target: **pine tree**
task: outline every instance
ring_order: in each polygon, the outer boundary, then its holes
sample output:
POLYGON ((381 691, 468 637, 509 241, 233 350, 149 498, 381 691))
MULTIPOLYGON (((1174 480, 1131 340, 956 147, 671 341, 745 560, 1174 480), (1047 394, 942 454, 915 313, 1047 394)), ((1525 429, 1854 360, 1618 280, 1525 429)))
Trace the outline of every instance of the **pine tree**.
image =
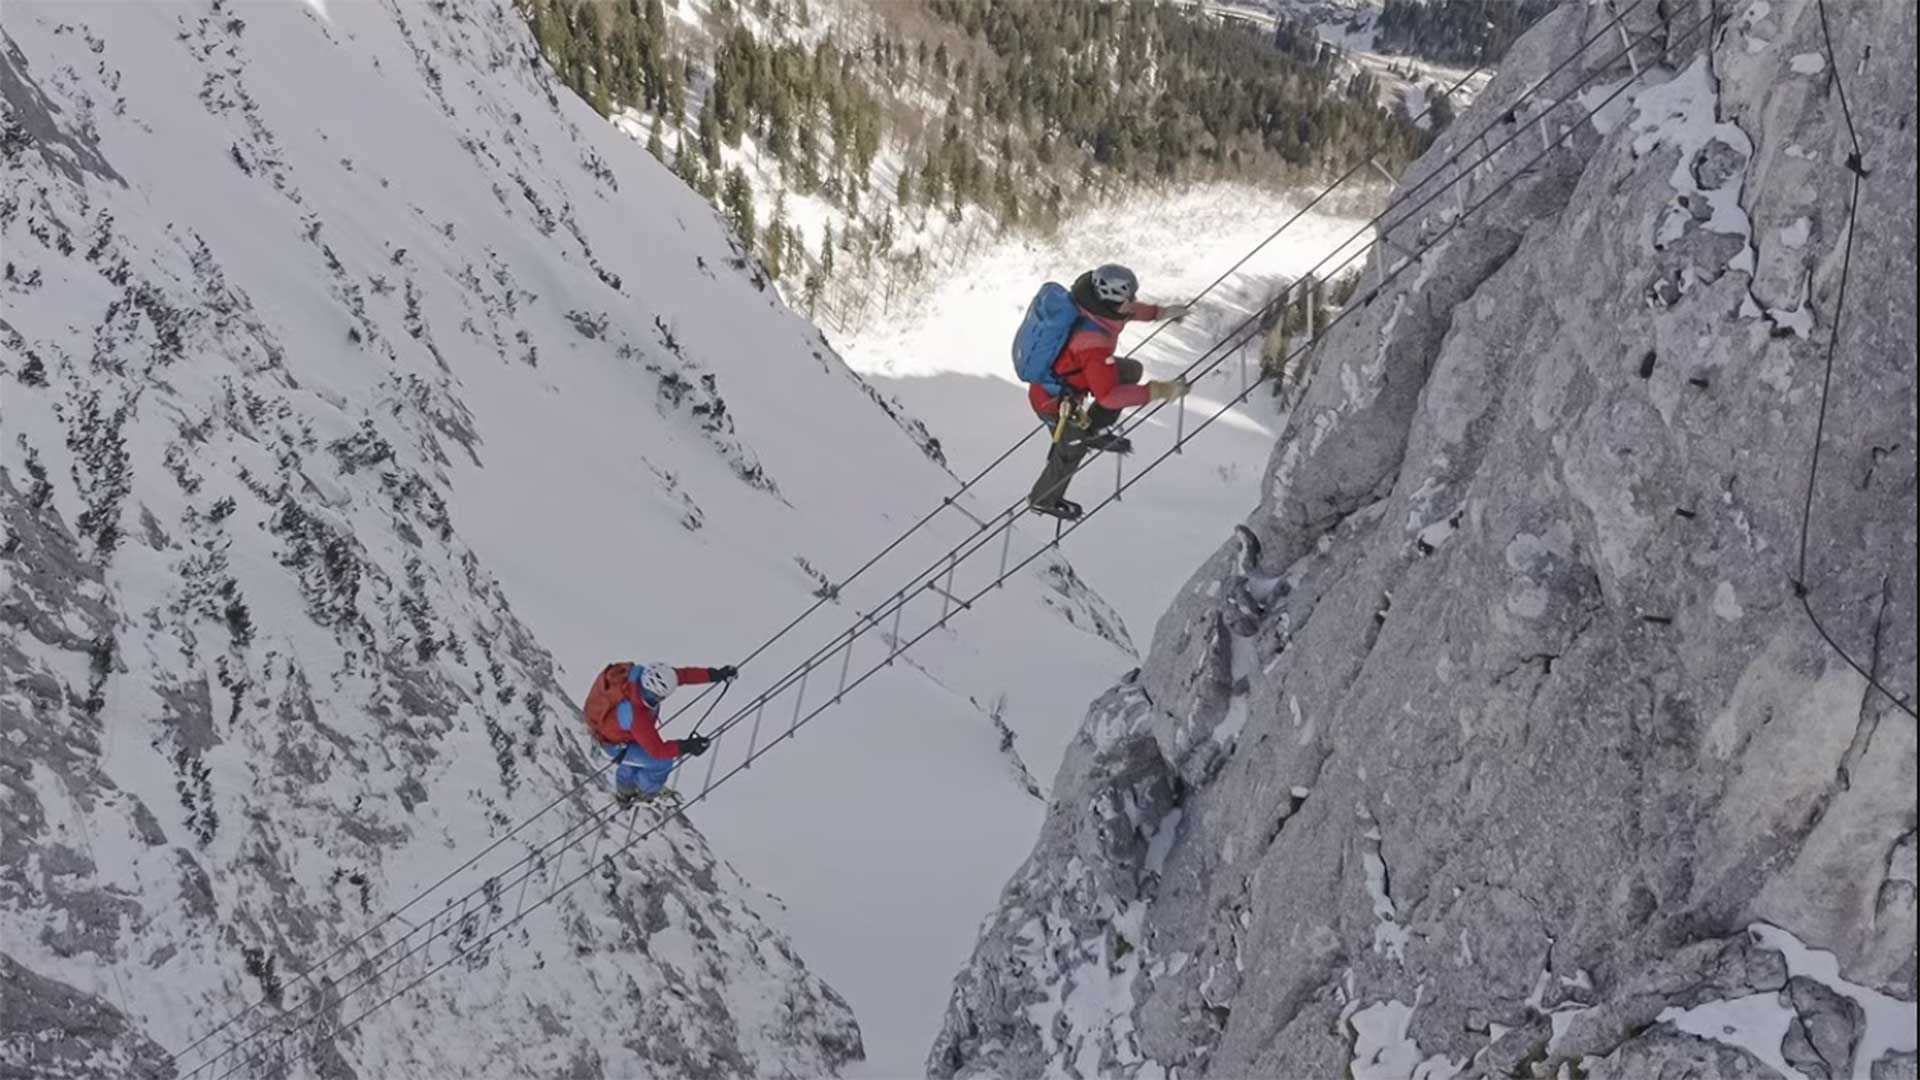
POLYGON ((717 170, 722 166, 720 128, 716 111, 716 97, 711 88, 703 100, 697 127, 698 139, 703 156, 710 167, 717 170))
POLYGON ((832 227, 830 223, 823 227, 823 235, 820 259, 821 272, 825 278, 831 279, 835 271, 834 240, 832 227))
POLYGON ((803 193, 811 194, 819 190, 820 182, 818 141, 813 124, 804 118, 799 126, 796 142, 796 160, 795 164, 799 187, 803 193))
POLYGON ((583 4, 575 9, 575 18, 579 25, 579 77, 582 84, 575 88, 586 96, 597 113, 604 117, 610 115, 611 109, 608 74, 609 66, 605 30, 599 8, 591 4, 583 4))
MULTIPOLYGON (((767 272, 776 282, 783 277, 788 232, 785 217, 785 194, 782 192, 776 196, 776 204, 773 217, 765 233, 763 252, 767 272)), ((748 206, 748 219, 751 223, 751 207, 748 206)))
POLYGON ((686 137, 683 132, 678 138, 673 165, 673 172, 684 184, 697 191, 701 186, 701 175, 702 169, 701 158, 689 148, 686 137))
POLYGON ((664 144, 660 134, 661 123, 656 120, 651 126, 649 135, 646 145, 647 152, 656 160, 664 164, 666 160, 664 144))
POLYGON ((685 78, 668 64, 665 68, 661 91, 663 102, 660 114, 672 123, 676 129, 683 128, 685 124, 685 78))
POLYGON ((781 162, 791 161, 794 149, 791 131, 793 107, 792 96, 783 85, 772 92, 767 109, 766 120, 767 149, 781 162))
POLYGON ((921 185, 923 198, 929 207, 937 207, 941 202, 945 194, 945 178, 939 160, 930 156, 922 171, 921 185))
POLYGON ((752 189, 742 170, 737 166, 727 171, 722 197, 723 205, 729 221, 745 246, 751 250, 756 236, 756 228, 752 189))

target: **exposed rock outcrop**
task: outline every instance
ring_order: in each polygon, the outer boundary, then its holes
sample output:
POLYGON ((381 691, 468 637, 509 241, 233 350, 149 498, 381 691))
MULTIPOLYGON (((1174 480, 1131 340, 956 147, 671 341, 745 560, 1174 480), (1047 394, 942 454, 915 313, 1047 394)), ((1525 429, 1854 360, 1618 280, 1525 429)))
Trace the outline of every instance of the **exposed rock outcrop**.
POLYGON ((1612 34, 1523 103, 1527 91, 1610 18, 1608 5, 1566 5, 1520 42, 1493 84, 1405 178, 1453 177, 1449 160, 1475 132, 1535 128, 1392 235, 1404 251, 1438 243, 1376 294, 1374 265, 1352 311, 1313 351, 1310 385, 1274 450, 1260 506, 1161 619, 1143 675, 1095 705, 1060 774, 1045 831, 985 931, 929 1059, 936 1075, 1548 1076, 1570 1063, 1591 1076, 1882 1076, 1913 1069, 1915 722, 1821 639, 1795 596, 1802 511, 1823 391, 1829 411, 1809 519, 1807 598, 1836 643, 1910 706, 1915 686, 1914 8, 1828 0, 1834 63, 1828 62, 1818 4, 1796 0, 1711 12, 1704 3, 1634 9, 1627 31, 1653 36, 1555 112, 1539 109, 1617 51, 1612 34), (1850 214, 1849 136, 1835 75, 1842 80, 1869 174, 1850 214), (1853 260, 1830 386, 1824 372, 1849 231, 1853 260), (1583 113, 1638 70, 1639 80, 1589 120, 1583 113))

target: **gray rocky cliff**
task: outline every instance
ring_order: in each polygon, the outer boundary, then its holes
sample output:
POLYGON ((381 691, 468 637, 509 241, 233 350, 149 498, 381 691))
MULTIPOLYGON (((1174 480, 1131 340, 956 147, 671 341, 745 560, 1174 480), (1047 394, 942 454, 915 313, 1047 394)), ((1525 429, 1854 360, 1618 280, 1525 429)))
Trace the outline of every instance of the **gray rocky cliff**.
POLYGON ((1855 245, 1809 522, 1807 600, 1838 644, 1910 705, 1915 687, 1914 6, 1829 2, 1833 66, 1813 1, 1635 8, 1626 26, 1652 40, 1600 72, 1578 103, 1540 110, 1618 50, 1594 47, 1525 103, 1522 96, 1610 17, 1607 6, 1567 4, 1517 44, 1496 81, 1402 181, 1455 175, 1446 162, 1479 129, 1535 128, 1393 234, 1402 249, 1434 248, 1374 294, 1384 268, 1370 265, 1354 310, 1311 353, 1310 380, 1273 452, 1261 503, 1162 617, 1144 671, 1096 703, 1062 767, 1044 830, 961 974, 928 1067, 937 1076, 1913 1076, 1915 985, 1915 721, 1822 640, 1795 597, 1801 517, 1847 236, 1855 245), (1868 173, 1851 217, 1850 141, 1834 74, 1842 79, 1868 173), (1583 113, 1639 69, 1640 78, 1590 120, 1583 113))

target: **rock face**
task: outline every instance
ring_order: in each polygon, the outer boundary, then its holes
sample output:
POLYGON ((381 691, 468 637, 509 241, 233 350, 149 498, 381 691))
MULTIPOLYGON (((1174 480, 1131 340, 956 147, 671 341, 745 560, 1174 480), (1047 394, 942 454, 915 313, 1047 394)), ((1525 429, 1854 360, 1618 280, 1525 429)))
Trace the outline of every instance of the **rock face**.
POLYGON ((1567 1062, 1591 1076, 1910 1076, 1915 1045, 1915 721, 1823 641, 1795 598, 1800 527, 1823 384, 1829 406, 1806 543, 1806 599, 1836 643, 1911 707, 1915 684, 1914 8, 1828 0, 1833 58, 1814 2, 1754 3, 1739 11, 1688 4, 1633 11, 1634 58, 1598 44, 1516 109, 1525 91, 1604 27, 1605 6, 1566 5, 1522 40, 1493 84, 1404 180, 1452 180, 1451 156, 1490 123, 1489 141, 1526 133, 1392 234, 1405 251, 1438 244, 1375 293, 1380 266, 1312 354, 1309 386, 1273 452, 1261 505, 1162 618, 1144 672, 1097 703, 1061 769, 1045 830, 962 974, 928 1066, 936 1075, 1551 1076, 1567 1062), (1851 213, 1850 141, 1834 73, 1841 77, 1868 174, 1851 213), (1824 371, 1849 231, 1854 254, 1829 385, 1824 371), (1585 95, 1544 116, 1541 106, 1592 73, 1585 95), (1637 69, 1644 73, 1604 110, 1583 115, 1637 69))

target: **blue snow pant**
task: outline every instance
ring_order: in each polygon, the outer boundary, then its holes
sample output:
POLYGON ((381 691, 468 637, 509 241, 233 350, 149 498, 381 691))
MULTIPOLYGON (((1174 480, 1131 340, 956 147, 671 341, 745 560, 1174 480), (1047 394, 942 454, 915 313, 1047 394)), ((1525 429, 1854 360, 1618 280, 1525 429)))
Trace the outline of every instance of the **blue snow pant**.
POLYGON ((619 792, 636 791, 646 795, 657 794, 664 786, 674 766, 673 759, 657 759, 646 753, 638 744, 624 743, 599 743, 604 754, 620 763, 615 773, 615 789, 619 792))

